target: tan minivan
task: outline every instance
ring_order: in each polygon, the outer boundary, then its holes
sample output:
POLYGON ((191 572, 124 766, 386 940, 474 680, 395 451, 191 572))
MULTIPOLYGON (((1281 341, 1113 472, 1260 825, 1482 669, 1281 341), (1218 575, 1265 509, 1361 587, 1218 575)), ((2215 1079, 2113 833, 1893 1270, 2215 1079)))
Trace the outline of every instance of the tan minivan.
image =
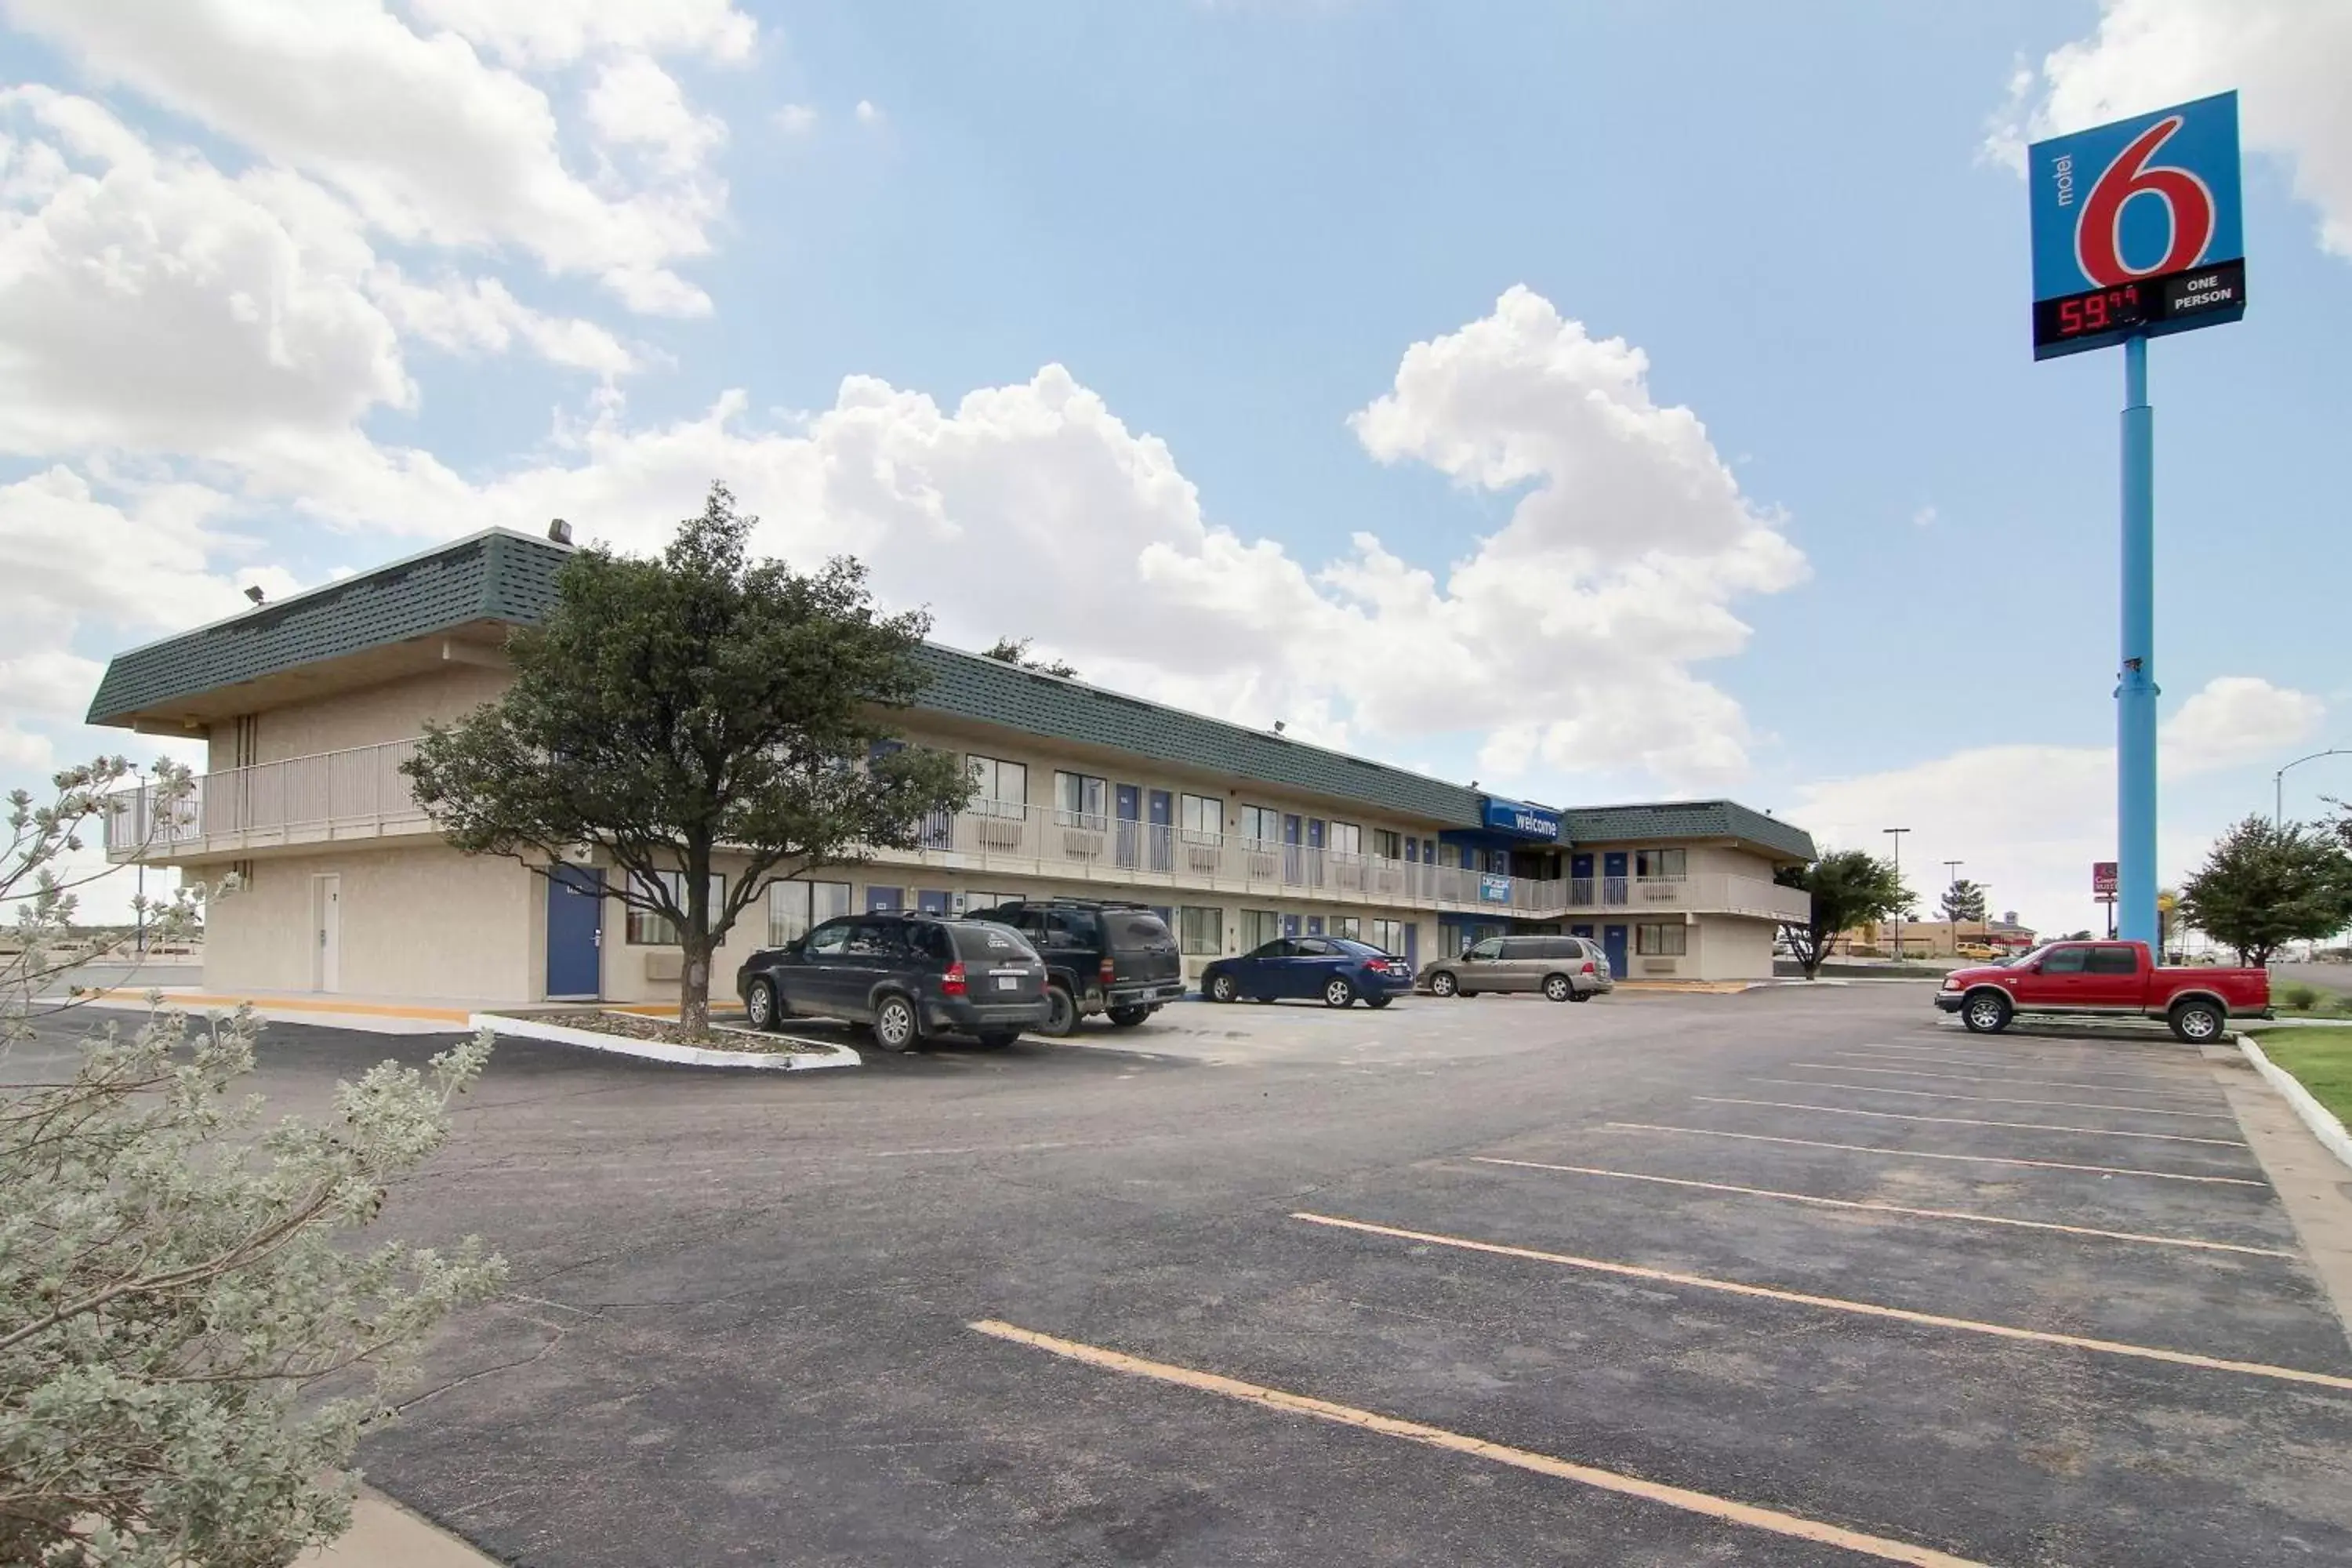
POLYGON ((1439 997, 1475 995, 1481 992, 1539 992, 1552 1000, 1583 1002, 1614 988, 1607 956, 1596 942, 1573 936, 1529 935, 1488 938, 1474 944, 1458 957, 1433 961, 1417 977, 1417 987, 1439 997))

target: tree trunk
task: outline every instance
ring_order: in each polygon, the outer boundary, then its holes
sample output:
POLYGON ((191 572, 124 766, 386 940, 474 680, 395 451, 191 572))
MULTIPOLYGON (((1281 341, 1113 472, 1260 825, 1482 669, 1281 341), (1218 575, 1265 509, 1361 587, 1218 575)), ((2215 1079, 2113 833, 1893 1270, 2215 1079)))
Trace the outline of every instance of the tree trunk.
POLYGON ((680 1024, 688 1031, 698 1033, 707 1031, 709 1025, 709 943, 708 938, 695 931, 681 932, 682 957, 680 979, 680 1024))

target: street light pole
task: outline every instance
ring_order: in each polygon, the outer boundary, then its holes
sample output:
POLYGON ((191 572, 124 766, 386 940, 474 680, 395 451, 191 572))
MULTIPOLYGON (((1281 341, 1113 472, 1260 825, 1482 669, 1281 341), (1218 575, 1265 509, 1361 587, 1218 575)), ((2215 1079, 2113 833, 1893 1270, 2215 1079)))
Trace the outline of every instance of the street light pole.
POLYGON ((2308 762, 2329 756, 2352 753, 2345 749, 2330 749, 2297 758, 2274 772, 2274 813, 2273 826, 2275 831, 2283 827, 2283 782, 2285 772, 2308 762))
MULTIPOLYGON (((1892 837, 1894 841, 1893 863, 1899 884, 1900 868, 1900 847, 1901 837, 1912 830, 1907 827, 1888 827, 1882 830, 1892 837)), ((1901 962, 1903 955, 1901 942, 1901 910, 1895 910, 1892 921, 1894 955, 1896 962, 1901 962)))
POLYGON ((1958 956, 1959 942, 1959 914, 1956 900, 1951 896, 1957 891, 1957 869, 1966 862, 1960 859, 1948 859, 1943 861, 1948 870, 1948 885, 1947 913, 1952 931, 1954 956, 1958 956))

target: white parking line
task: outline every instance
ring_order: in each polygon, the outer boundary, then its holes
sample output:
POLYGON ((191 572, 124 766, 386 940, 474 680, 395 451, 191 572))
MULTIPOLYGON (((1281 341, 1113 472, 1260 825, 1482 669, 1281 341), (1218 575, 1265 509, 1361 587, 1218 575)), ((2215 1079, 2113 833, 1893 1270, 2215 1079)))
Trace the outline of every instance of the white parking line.
POLYGON ((1846 1200, 1740 1185, 1599 1168, 1472 1155, 1474 1163, 1629 1180, 1865 1212, 2019 1227, 2136 1243, 2287 1258, 2300 1256, 2292 1250, 2043 1222, 1970 1212, 1913 1207, 1874 1201, 1846 1200))
POLYGON ((2165 1141, 2244 1149, 2249 1146, 2240 1140, 2077 1127, 2056 1124, 2011 1122, 1968 1118, 1901 1113, 1823 1105, 1770 1101, 1727 1097, 1694 1096, 1696 1101, 1811 1111, 1829 1114, 2002 1129, 2043 1131, 2064 1133, 2165 1141))
POLYGON ((1813 1069, 1898 1076, 1976 1084, 1992 1083, 2002 1086, 2042 1087, 2087 1089, 2107 1092, 2165 1094, 2177 1096, 2201 1093, 2201 1089, 2126 1089, 2116 1086, 2071 1080, 2052 1080, 2031 1079, 1999 1079, 1990 1080, 1957 1075, 1901 1068, 1877 1068, 1844 1064, 1791 1061, 1787 1066, 1813 1069))
POLYGON ((1294 1211, 1292 1217, 1305 1222, 1408 1241, 1540 1262, 1601 1273, 1831 1310, 1927 1326, 2351 1391, 2352 1377, 2264 1363, 2237 1362, 2194 1353, 1958 1318, 1617 1262, 1411 1229, 1305 1211, 1294 1211))
POLYGON ((2197 1076, 2197 1069, 2186 1069, 2173 1074, 2128 1069, 2109 1069, 2080 1062, 1986 1059, 1956 1057, 1895 1054, 1874 1048, 1835 1050, 1829 1055, 1868 1061, 1955 1066, 1998 1070, 2020 1068, 2062 1070, 2100 1078, 2132 1077, 2142 1082, 2168 1082, 2201 1088, 2205 1080, 2197 1076))
POLYGON ((1884 1157, 1963 1162, 2184 1181, 2214 1184, 2231 1184, 2263 1187, 2269 1184, 2256 1179, 1985 1155, 1938 1152, 1856 1145, 1717 1130, 1615 1121, 1601 1124, 1602 1129, 1675 1133, 1869 1153, 1884 1157))
POLYGON ((1777 1510, 1575 1462, 1420 1423, 1044 1333, 999 1321, 982 1320, 967 1325, 979 1332, 1096 1367, 1223 1396, 1278 1413, 1305 1416, 1654 1502, 1698 1515, 1916 1568, 1987 1568, 1981 1563, 1928 1548, 1777 1510))
POLYGON ((2023 1105, 2059 1109, 2090 1109, 2141 1115, 2236 1121, 2233 1114, 2226 1112, 2204 1112, 2091 1102, 2054 1101, 2040 1099, 1979 1096, 1885 1086, 1817 1080, 1795 1080, 1757 1077, 1748 1081, 1809 1089, 1828 1089, 1887 1095, 1980 1103, 2023 1105))

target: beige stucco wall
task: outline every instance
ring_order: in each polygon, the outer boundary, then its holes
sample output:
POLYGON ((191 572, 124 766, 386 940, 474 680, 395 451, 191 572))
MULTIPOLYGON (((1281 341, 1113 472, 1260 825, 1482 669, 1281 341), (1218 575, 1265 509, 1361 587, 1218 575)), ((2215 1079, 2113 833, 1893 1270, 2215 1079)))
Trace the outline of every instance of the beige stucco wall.
POLYGON ((1768 979, 1772 977, 1772 944, 1778 927, 1769 921, 1725 917, 1702 917, 1692 933, 1694 950, 1698 955, 1698 977, 1710 980, 1768 979))
MULTIPOLYGON (((258 715, 256 761, 269 762, 415 738, 428 721, 449 722, 498 696, 511 680, 506 670, 453 662, 434 671, 355 690, 342 691, 266 710, 258 715)), ((218 772, 233 765, 234 725, 216 725, 211 734, 210 768, 218 772)))
POLYGON ((330 872, 340 877, 340 994, 517 1002, 537 997, 539 976, 534 960, 542 921, 538 880, 511 860, 465 857, 445 847, 421 846, 259 859, 244 888, 214 904, 207 913, 205 976, 206 989, 233 993, 304 993, 314 988, 314 877, 330 872))

